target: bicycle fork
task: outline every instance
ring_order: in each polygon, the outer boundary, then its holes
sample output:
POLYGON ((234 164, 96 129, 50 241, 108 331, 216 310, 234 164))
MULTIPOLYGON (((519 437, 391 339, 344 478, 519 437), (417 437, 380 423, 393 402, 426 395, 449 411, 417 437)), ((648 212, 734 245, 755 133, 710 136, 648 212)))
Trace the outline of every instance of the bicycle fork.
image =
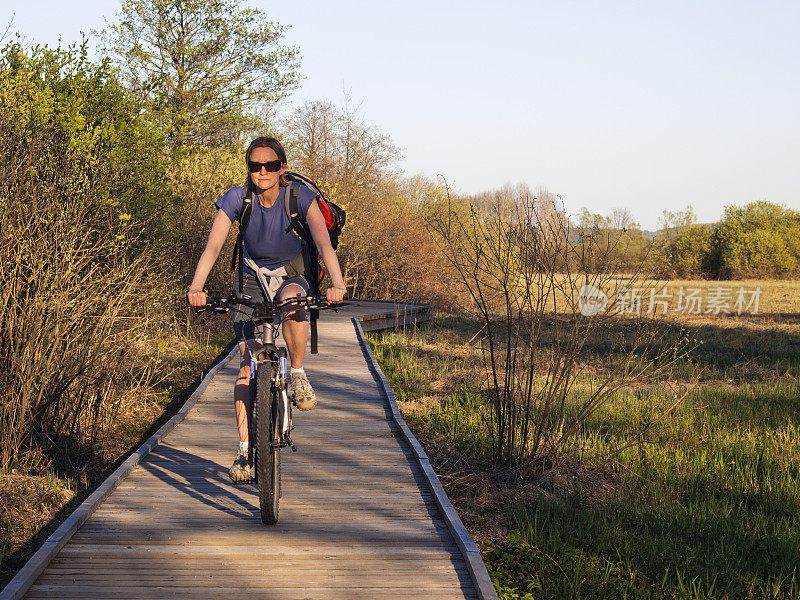
POLYGON ((291 407, 288 396, 288 368, 286 356, 279 359, 279 367, 276 373, 276 380, 274 384, 279 391, 278 413, 277 420, 280 425, 279 435, 282 438, 278 440, 280 446, 290 446, 294 453, 298 450, 290 438, 290 433, 293 428, 291 414, 291 407))

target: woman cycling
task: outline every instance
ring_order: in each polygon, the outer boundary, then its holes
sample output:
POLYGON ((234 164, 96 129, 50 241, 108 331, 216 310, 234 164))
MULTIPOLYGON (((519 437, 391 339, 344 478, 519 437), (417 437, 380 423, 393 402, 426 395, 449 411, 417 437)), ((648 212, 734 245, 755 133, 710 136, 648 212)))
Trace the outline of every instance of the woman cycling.
MULTIPOLYGON (((306 295, 312 287, 303 271, 302 251, 304 243, 291 229, 284 205, 287 182, 283 176, 287 166, 286 154, 280 142, 274 138, 263 136, 252 141, 244 155, 249 175, 244 186, 232 188, 214 203, 218 210, 187 295, 191 306, 199 307, 207 305, 203 287, 227 237, 232 222, 238 219, 244 204, 243 199, 249 189, 253 194, 252 212, 244 234, 244 293, 251 296, 255 302, 306 295)), ((249 441, 247 418, 249 400, 250 352, 247 343, 259 338, 258 323, 252 317, 252 309, 242 306, 242 312, 235 312, 234 326, 241 357, 239 373, 234 389, 234 401, 240 444, 229 474, 233 482, 243 482, 252 479, 248 461, 249 441)), ((316 404, 316 397, 303 369, 303 363, 309 328, 308 313, 301 309, 287 309, 282 318, 284 336, 291 363, 291 387, 299 410, 311 410, 316 404)), ((306 221, 318 251, 330 275, 333 286, 325 291, 328 303, 341 303, 346 291, 337 257, 331 245, 324 219, 313 191, 300 185, 298 196, 298 207, 301 218, 306 221)))

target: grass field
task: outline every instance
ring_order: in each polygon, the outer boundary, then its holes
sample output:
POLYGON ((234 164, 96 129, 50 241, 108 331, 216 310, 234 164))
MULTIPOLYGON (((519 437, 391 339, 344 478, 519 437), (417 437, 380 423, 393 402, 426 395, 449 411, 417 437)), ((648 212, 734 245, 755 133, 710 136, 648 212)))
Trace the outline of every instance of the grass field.
POLYGON ((669 282, 669 288, 719 286, 761 288, 759 315, 685 315, 670 311, 664 319, 670 328, 686 330, 697 343, 680 365, 655 383, 623 389, 589 419, 581 438, 584 451, 545 475, 509 483, 490 467, 483 451, 487 443, 474 402, 464 396, 464 382, 481 374, 481 362, 475 343, 467 344, 480 327, 466 319, 443 316, 417 330, 373 335, 370 339, 410 425, 426 446, 448 492, 481 547, 503 598, 800 598, 800 296, 800 282, 669 282), (645 424, 688 389, 689 393, 677 408, 652 425, 642 443, 605 461, 609 449, 625 443, 645 424))

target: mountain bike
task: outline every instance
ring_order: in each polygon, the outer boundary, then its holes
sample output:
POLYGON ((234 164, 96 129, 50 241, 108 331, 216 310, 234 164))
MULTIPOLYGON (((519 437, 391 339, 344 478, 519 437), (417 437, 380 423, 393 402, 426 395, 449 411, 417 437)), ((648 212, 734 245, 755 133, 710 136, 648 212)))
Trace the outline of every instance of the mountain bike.
POLYGON ((281 492, 281 470, 280 449, 288 446, 296 453, 297 448, 289 435, 294 427, 292 421, 292 406, 295 400, 289 401, 287 350, 274 344, 278 334, 279 319, 284 308, 302 308, 308 310, 338 309, 346 303, 328 305, 324 297, 298 296, 275 302, 253 302, 251 297, 245 296, 207 297, 207 306, 196 310, 196 314, 206 310, 218 313, 240 310, 238 306, 246 306, 254 309, 253 318, 264 325, 264 335, 262 341, 248 342, 251 358, 250 402, 248 413, 248 424, 250 444, 250 461, 254 469, 254 482, 258 487, 261 517, 264 524, 271 525, 277 522, 281 492))

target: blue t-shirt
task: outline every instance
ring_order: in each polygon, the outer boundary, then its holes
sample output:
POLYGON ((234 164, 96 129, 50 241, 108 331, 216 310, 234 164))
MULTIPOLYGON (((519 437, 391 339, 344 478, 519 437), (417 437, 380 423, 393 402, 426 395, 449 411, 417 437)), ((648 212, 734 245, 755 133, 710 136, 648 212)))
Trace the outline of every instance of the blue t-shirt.
MULTIPOLYGON (((252 211, 244 236, 244 256, 251 258, 261 267, 276 269, 290 262, 303 248, 303 241, 290 229, 290 221, 285 208, 285 194, 288 187, 281 187, 275 203, 269 208, 263 206, 256 195, 253 199, 252 211)), ((237 220, 242 210, 244 187, 235 187, 226 192, 214 205, 223 212, 233 221, 237 220)), ((309 208, 316 197, 315 193, 307 187, 300 185, 298 191, 298 208, 301 218, 305 220, 309 208)))

